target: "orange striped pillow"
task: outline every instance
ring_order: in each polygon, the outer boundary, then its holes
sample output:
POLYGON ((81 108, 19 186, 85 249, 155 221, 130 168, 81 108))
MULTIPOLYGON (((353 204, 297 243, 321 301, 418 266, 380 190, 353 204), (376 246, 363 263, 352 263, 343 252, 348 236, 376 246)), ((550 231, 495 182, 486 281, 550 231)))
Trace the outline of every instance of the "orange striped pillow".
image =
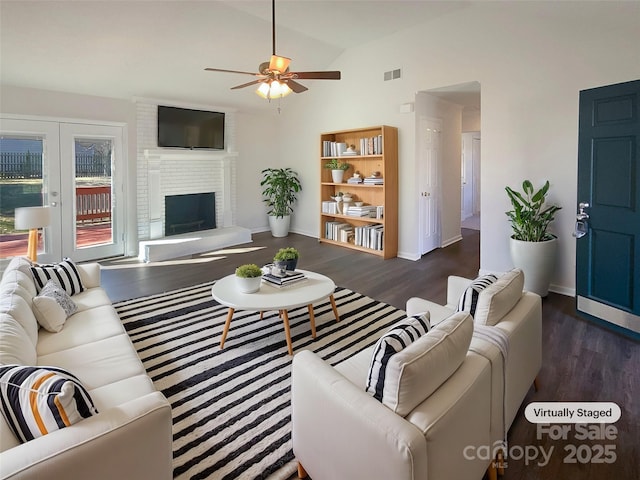
POLYGON ((71 425, 83 419, 98 413, 88 393, 75 376, 57 367, 38 367, 14 365, 2 365, 0 369, 0 398, 2 413, 11 429, 20 441, 25 442, 71 425))

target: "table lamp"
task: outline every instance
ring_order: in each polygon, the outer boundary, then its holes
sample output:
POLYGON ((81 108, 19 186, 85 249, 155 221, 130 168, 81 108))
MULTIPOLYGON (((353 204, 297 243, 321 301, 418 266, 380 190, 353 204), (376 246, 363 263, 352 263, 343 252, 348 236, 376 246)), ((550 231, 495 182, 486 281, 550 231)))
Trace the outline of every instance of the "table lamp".
POLYGON ((33 262, 37 262, 38 238, 38 229, 50 225, 50 211, 49 207, 39 206, 37 207, 21 207, 15 209, 15 228, 18 230, 29 230, 28 245, 28 258, 33 262))

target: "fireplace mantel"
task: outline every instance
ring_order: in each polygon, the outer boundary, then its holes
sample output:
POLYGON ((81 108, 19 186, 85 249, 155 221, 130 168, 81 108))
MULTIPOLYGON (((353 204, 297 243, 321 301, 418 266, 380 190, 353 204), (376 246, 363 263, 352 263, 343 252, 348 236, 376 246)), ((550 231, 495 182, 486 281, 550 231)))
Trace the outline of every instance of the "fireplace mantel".
POLYGON ((167 149, 146 149, 143 151, 147 166, 149 239, 158 239, 164 237, 164 196, 168 194, 177 194, 200 193, 204 191, 215 191, 217 205, 216 222, 218 226, 227 227, 234 225, 233 196, 234 192, 233 183, 236 167, 237 152, 209 150, 167 149), (195 181, 201 181, 212 174, 219 182, 218 186, 201 184, 196 185, 195 181), (174 182, 177 177, 182 178, 179 183, 174 182))
POLYGON ((186 149, 144 149, 144 155, 147 160, 168 161, 185 159, 193 161, 204 160, 221 160, 234 158, 238 158, 238 152, 234 152, 225 150, 208 150, 196 149, 192 150, 186 149))

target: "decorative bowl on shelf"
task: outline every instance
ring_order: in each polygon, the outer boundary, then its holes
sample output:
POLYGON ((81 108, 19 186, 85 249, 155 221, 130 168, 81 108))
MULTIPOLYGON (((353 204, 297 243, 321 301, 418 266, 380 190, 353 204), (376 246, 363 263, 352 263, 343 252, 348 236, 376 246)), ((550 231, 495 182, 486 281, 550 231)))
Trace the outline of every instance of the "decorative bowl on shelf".
POLYGON ((354 204, 356 207, 360 207, 363 206, 364 203, 361 201, 358 201, 354 202, 354 204))

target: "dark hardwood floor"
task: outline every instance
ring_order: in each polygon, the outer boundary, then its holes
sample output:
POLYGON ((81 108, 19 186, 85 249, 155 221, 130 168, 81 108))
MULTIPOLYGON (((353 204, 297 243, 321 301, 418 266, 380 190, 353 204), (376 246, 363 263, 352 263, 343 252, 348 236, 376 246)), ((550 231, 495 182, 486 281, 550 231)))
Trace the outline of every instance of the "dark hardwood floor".
MULTIPOLYGON (((531 389, 509 433, 509 455, 504 480, 562 479, 595 480, 609 479, 634 480, 640 477, 640 345, 635 341, 576 316, 574 298, 551 293, 543 301, 543 363, 539 378, 541 387, 538 393, 531 389), (524 416, 524 406, 533 401, 596 401, 617 403, 622 411, 621 419, 613 426, 616 438, 579 439, 580 433, 572 424, 565 439, 552 438, 547 434, 539 434, 536 425, 528 422, 524 416), (541 448, 550 459, 544 464, 541 448)), ((408 298, 418 296, 443 304, 446 299, 446 280, 448 275, 458 275, 474 279, 479 269, 479 231, 463 229, 463 240, 448 247, 431 252, 416 262, 397 258, 384 261, 372 255, 320 243, 314 238, 293 234, 285 238, 274 238, 268 233, 254 234, 252 243, 189 258, 146 264, 133 259, 115 259, 101 262, 103 285, 114 302, 211 281, 232 273, 237 266, 246 263, 267 264, 279 247, 294 246, 301 251, 298 267, 326 274, 339 285, 403 309, 408 298)), ((602 437, 602 433, 592 433, 592 437, 602 437)))

